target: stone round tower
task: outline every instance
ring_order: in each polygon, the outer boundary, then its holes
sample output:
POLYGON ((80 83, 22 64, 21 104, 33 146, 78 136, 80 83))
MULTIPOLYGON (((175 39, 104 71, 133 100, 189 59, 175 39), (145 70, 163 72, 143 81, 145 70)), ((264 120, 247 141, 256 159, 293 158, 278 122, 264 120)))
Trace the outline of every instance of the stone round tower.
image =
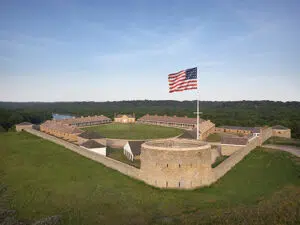
POLYGON ((141 175, 143 180, 147 183, 154 186, 164 188, 180 188, 189 189, 207 185, 209 185, 213 179, 211 165, 211 145, 194 140, 184 139, 165 139, 163 140, 155 140, 144 143, 142 146, 140 160, 141 158, 141 175))

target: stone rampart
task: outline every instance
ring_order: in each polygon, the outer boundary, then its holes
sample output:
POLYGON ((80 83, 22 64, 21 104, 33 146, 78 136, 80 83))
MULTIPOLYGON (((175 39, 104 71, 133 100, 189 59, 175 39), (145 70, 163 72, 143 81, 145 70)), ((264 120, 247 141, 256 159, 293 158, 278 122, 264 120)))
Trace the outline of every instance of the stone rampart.
POLYGON ((55 137, 36 130, 29 128, 28 128, 24 130, 28 131, 27 132, 42 138, 63 146, 68 149, 81 155, 85 157, 101 163, 106 166, 113 169, 118 171, 124 174, 137 179, 140 179, 140 170, 127 164, 121 162, 104 156, 98 154, 70 143, 68 142, 55 137))
POLYGON ((213 170, 214 175, 214 179, 213 182, 217 181, 219 179, 223 176, 233 167, 238 163, 255 148, 260 145, 260 141, 258 137, 253 137, 255 138, 250 139, 248 143, 245 147, 243 147, 237 151, 233 153, 230 157, 225 160, 219 165, 215 168, 213 170))
POLYGON ((260 138, 260 145, 262 145, 265 141, 271 137, 272 137, 273 133, 272 128, 270 127, 265 127, 261 129, 260 138))

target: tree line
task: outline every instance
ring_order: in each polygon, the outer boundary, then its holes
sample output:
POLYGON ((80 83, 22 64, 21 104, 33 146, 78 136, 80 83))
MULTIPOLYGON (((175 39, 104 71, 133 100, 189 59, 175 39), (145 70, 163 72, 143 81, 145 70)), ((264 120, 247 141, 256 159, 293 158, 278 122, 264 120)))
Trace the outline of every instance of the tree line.
MULTIPOLYGON (((0 102, 0 130, 9 130, 16 124, 25 121, 31 122, 37 124, 52 118, 52 113, 64 114, 68 114, 76 116, 99 115, 103 114, 113 119, 114 113, 135 113, 136 117, 138 118, 146 114, 171 115, 195 117, 196 105, 196 101, 177 101, 165 100, 159 101, 141 100, 139 101, 122 101, 100 102, 56 102, 52 103, 42 102, 26 102, 22 103, 10 102, 0 102)), ((271 126, 279 124, 291 128, 293 137, 300 138, 300 102, 286 102, 264 101, 201 101, 200 104, 201 117, 204 119, 209 119, 218 126, 223 125, 250 126, 262 126, 266 125, 271 126)))

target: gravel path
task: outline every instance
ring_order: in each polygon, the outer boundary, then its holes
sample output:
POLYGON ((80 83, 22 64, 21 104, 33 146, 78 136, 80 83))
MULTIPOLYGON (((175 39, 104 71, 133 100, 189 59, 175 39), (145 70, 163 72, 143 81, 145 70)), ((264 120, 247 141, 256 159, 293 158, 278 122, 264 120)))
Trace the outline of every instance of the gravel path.
POLYGON ((263 147, 270 148, 284 151, 288 152, 298 157, 300 157, 300 148, 298 148, 293 146, 281 145, 277 145, 267 144, 262 146, 263 147))

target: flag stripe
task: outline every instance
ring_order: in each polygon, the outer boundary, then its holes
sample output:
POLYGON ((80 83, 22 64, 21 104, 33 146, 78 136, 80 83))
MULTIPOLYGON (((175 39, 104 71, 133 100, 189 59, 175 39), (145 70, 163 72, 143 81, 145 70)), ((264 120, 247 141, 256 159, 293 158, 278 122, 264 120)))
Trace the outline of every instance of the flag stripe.
POLYGON ((176 87, 172 88, 173 89, 178 89, 186 87, 192 87, 197 86, 197 83, 186 83, 182 84, 176 87))
POLYGON ((169 81, 169 84, 170 86, 175 85, 175 84, 184 82, 186 79, 185 77, 184 77, 180 79, 175 81, 169 81))
POLYGON ((175 77, 181 74, 184 74, 186 72, 184 70, 176 73, 170 74, 167 76, 170 78, 175 77))
POLYGON ((192 87, 190 88, 179 89, 177 90, 169 91, 169 93, 177 92, 181 92, 186 90, 190 90, 197 89, 197 87, 192 87))
POLYGON ((170 91, 174 91, 183 89, 191 87, 192 88, 198 89, 197 88, 197 84, 186 84, 188 85, 184 85, 174 88, 170 89, 170 91))
POLYGON ((187 76, 185 74, 181 74, 175 77, 167 79, 170 81, 175 81, 183 77, 185 78, 187 76))
POLYGON ((170 85, 170 88, 174 88, 180 86, 184 84, 197 84, 197 80, 188 80, 183 82, 182 82, 170 85))

